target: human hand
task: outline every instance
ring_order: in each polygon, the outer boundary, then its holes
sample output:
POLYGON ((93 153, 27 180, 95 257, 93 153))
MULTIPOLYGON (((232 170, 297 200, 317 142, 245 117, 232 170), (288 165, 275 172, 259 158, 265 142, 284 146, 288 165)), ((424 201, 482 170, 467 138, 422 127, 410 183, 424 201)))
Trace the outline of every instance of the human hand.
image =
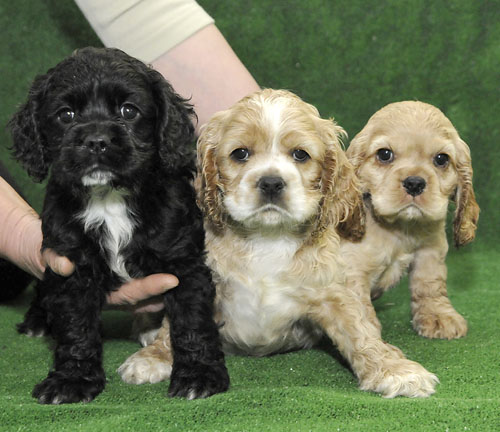
POLYGON ((67 258, 62 256, 59 256, 56 252, 49 248, 44 250, 41 255, 42 255, 42 264, 51 268, 51 270, 57 274, 61 275, 66 277, 72 274, 75 268, 74 264, 67 258))
MULTIPOLYGON (((143 278, 133 279, 121 286, 118 290, 114 291, 107 295, 106 299, 108 307, 114 308, 131 310, 135 313, 152 312, 161 311, 164 307, 163 299, 161 295, 168 290, 177 286, 179 282, 175 276, 168 274, 154 274, 143 278)), ((52 249, 47 249, 42 254, 44 262, 56 273, 62 276, 69 276, 74 270, 74 265, 68 258, 59 256, 52 249)))
POLYGON ((132 309, 134 313, 155 312, 162 310, 164 306, 163 298, 161 294, 177 286, 179 282, 175 276, 170 274, 153 274, 146 277, 132 280, 122 285, 119 289, 108 294, 106 299, 109 307, 128 310, 132 309))
MULTIPOLYGON (((163 299, 161 295, 168 290, 177 286, 179 282, 175 276, 168 274, 154 274, 143 278, 133 279, 121 286, 118 290, 114 291, 107 295, 106 299, 108 307, 114 308, 131 310, 135 313, 152 312, 161 311, 164 307, 163 299)), ((59 256, 52 249, 47 249, 42 254, 44 262, 56 273, 63 276, 69 276, 74 270, 74 265, 68 258, 59 256)))

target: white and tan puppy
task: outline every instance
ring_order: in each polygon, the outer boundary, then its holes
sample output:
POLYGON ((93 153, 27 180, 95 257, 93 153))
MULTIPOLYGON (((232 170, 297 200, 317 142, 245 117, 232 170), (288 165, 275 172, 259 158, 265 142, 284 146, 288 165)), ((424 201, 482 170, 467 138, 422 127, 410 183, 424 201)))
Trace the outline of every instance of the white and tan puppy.
POLYGON ((364 128, 351 142, 347 154, 361 181, 366 213, 366 234, 360 243, 343 242, 342 253, 348 264, 349 284, 359 286, 362 292, 375 298, 397 283, 408 268, 414 329, 422 336, 449 339, 463 337, 467 331, 467 322, 452 306, 447 296, 445 259, 448 247, 445 231, 446 218, 449 200, 455 201, 454 239, 457 247, 473 240, 479 213, 472 186, 472 172, 470 151, 446 116, 437 107, 421 102, 407 101, 387 105, 372 116, 364 128))
MULTIPOLYGON (((340 145, 344 131, 331 120, 321 119, 316 109, 289 92, 266 89, 243 99, 230 109, 215 115, 204 129, 198 143, 200 174, 198 181, 199 202, 205 214, 207 261, 212 270, 217 288, 216 315, 225 352, 252 355, 262 355, 310 347, 325 333, 349 362, 363 389, 381 393, 386 396, 427 396, 433 393, 437 378, 418 364, 405 358, 400 350, 384 342, 369 297, 346 285, 345 262, 340 253, 341 237, 359 239, 363 232, 363 206, 356 176, 340 145)), ((165 365, 168 361, 168 322, 154 342, 129 358, 119 370, 124 381, 137 383, 166 378, 165 365)))

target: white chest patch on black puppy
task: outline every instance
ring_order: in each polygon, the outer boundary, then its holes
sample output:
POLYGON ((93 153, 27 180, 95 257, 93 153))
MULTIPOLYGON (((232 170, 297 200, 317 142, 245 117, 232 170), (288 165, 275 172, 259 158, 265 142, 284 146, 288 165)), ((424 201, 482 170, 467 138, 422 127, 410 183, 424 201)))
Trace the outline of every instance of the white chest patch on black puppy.
POLYGON ((125 280, 131 279, 125 268, 123 257, 120 252, 131 240, 135 226, 134 218, 126 201, 127 192, 104 186, 96 186, 92 188, 91 196, 86 208, 79 216, 83 222, 85 231, 102 228, 103 234, 100 243, 102 248, 106 251, 108 259, 108 264, 112 270, 125 280))

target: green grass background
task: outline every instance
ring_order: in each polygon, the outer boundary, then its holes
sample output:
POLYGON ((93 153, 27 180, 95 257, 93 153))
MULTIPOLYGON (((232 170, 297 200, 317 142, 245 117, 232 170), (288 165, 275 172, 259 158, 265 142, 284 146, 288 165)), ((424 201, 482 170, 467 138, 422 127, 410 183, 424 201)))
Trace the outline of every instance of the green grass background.
MULTIPOLYGON (((440 377, 436 395, 424 400, 398 398, 389 401, 375 394, 360 391, 352 374, 328 349, 309 350, 259 359, 228 356, 227 363, 232 378, 230 391, 205 400, 189 401, 165 398, 166 384, 133 386, 122 383, 115 370, 138 346, 127 338, 131 318, 124 313, 108 312, 104 314, 106 340, 104 347, 108 386, 93 403, 61 406, 40 406, 30 395, 33 386, 44 378, 51 363, 50 342, 17 335, 13 325, 21 320, 30 300, 30 292, 10 304, 0 305, 0 431, 82 430, 103 431, 141 430, 246 431, 286 430, 295 431, 374 431, 397 430, 430 431, 500 430, 500 382, 498 272, 500 254, 498 250, 500 157, 500 1, 360 0, 247 0, 200 0, 261 86, 290 89, 318 108, 324 117, 333 116, 353 137, 373 112, 389 102, 416 98, 436 105, 446 113, 472 151, 476 195, 482 210, 476 243, 457 251, 451 249, 447 261, 449 269, 449 294, 454 306, 469 320, 469 335, 453 342, 419 338, 411 328, 407 281, 375 302, 385 338, 440 377)), ((101 44, 73 2, 68 0, 0 0, 0 125, 4 125, 24 98, 34 76, 44 72, 78 47, 101 44)), ((35 208, 40 210, 44 186, 33 184, 8 154, 9 137, 3 126, 0 130, 0 159, 9 166, 35 208)))

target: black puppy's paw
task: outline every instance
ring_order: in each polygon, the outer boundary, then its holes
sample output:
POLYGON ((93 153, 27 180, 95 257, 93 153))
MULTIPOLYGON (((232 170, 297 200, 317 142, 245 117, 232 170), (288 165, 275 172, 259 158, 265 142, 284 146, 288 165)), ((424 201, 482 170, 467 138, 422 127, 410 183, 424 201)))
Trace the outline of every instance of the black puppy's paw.
POLYGON ((49 334, 47 323, 44 315, 27 313, 23 322, 16 325, 17 331, 22 334, 32 337, 40 337, 49 334))
POLYGON ((104 389, 105 383, 104 373, 98 374, 92 377, 79 375, 74 376, 67 373, 59 372, 50 372, 47 378, 35 386, 32 396, 38 399, 39 403, 44 404, 58 404, 84 402, 90 402, 104 389))
POLYGON ((215 394, 223 392, 227 390, 229 386, 229 377, 228 372, 224 363, 222 362, 209 365, 203 364, 186 364, 178 366, 174 363, 168 394, 171 397, 184 397, 189 400, 200 398, 205 398, 215 394))

